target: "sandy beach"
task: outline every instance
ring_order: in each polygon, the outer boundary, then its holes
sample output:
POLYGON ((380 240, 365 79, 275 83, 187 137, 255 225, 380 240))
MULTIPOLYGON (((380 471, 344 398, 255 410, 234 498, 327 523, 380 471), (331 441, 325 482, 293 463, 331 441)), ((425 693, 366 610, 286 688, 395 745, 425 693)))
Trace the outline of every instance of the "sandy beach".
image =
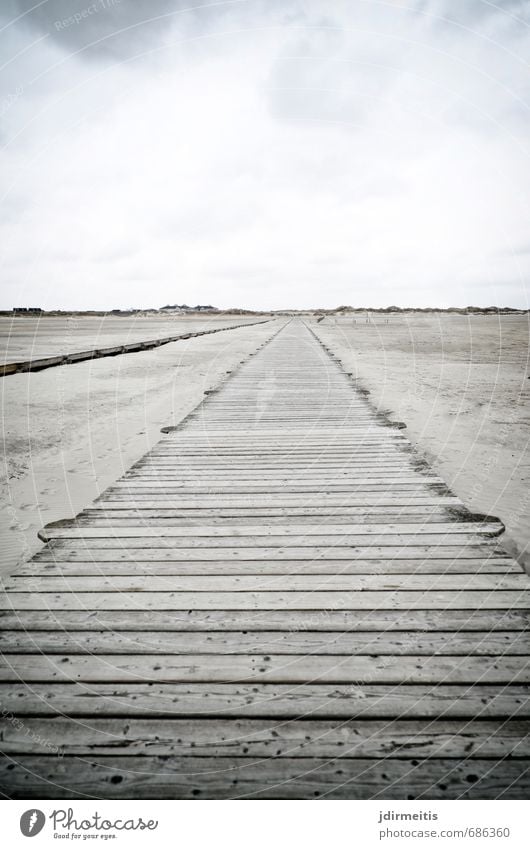
POLYGON ((10 362, 71 353, 103 347, 157 339, 174 335, 260 321, 260 316, 231 316, 210 314, 187 316, 176 315, 169 317, 137 314, 132 316, 59 316, 44 315, 40 317, 0 316, 0 363, 10 362))
POLYGON ((529 569, 530 565, 530 445, 529 321, 528 316, 458 316, 436 313, 389 316, 374 314, 347 316, 308 322, 317 335, 356 377, 359 386, 369 391, 373 405, 408 425, 406 432, 418 450, 469 508, 476 512, 497 515, 507 527, 501 543, 529 569))
MULTIPOLYGON (((40 547, 36 532, 46 523, 74 515, 94 500, 98 494, 119 477, 159 439, 161 426, 176 424, 202 400, 204 391, 217 385, 281 325, 279 321, 176 342, 155 350, 54 368, 42 372, 11 375, 1 379, 2 401, 2 438, 3 456, 0 503, 1 572, 10 572, 40 547)), ((240 315, 224 320, 229 324, 239 323, 240 315)))

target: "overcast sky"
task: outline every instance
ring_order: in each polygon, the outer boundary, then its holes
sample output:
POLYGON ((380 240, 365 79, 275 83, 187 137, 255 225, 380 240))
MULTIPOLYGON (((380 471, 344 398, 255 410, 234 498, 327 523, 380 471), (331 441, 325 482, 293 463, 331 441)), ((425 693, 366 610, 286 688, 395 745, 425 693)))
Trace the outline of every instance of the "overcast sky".
POLYGON ((230 3, 182 0, 2 0, 0 7, 0 251, 3 309, 18 305, 83 309, 206 303, 257 308, 405 305, 430 306, 507 304, 527 308, 530 261, 530 4, 529 0, 285 0, 234 0, 230 3))

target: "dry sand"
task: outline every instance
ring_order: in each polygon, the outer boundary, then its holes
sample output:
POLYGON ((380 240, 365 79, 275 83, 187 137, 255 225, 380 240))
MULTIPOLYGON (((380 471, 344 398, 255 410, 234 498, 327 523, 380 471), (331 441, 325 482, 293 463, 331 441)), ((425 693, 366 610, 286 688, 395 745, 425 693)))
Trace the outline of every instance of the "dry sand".
POLYGON ((92 349, 152 340, 184 333, 250 323, 260 321, 262 316, 221 316, 206 314, 202 315, 168 317, 139 315, 127 317, 103 316, 72 316, 12 317, 0 316, 0 362, 14 362, 33 358, 68 354, 92 349))
POLYGON ((4 459, 0 498, 0 572, 7 573, 41 546, 35 534, 47 522, 75 515, 121 475, 159 439, 161 426, 176 424, 202 400, 204 390, 214 387, 226 378, 226 371, 234 368, 284 323, 278 320, 269 323, 181 341, 150 351, 52 368, 42 372, 12 375, 0 379, 2 394, 2 431, 4 459))
POLYGON ((529 568, 530 564, 530 444, 529 316, 455 316, 444 314, 408 314, 389 318, 374 313, 371 317, 357 316, 308 322, 315 332, 359 379, 359 385, 370 391, 372 401, 377 408, 390 411, 393 418, 407 423, 406 433, 420 451, 471 510, 499 516, 507 527, 502 543, 529 568))

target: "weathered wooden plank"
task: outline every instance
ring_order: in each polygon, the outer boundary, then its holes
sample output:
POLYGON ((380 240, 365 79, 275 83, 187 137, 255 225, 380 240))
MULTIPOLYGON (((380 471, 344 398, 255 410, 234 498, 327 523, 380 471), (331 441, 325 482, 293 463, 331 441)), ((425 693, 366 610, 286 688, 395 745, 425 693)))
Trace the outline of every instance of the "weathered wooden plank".
MULTIPOLYGON (((312 409, 309 413, 319 417, 321 426, 325 427, 340 426, 346 419, 350 428, 373 427, 373 418, 368 411, 356 410, 334 410, 330 402, 312 409)), ((195 421, 219 431, 226 430, 236 431, 239 425, 243 430, 248 430, 249 409, 242 406, 239 412, 235 411, 226 411, 224 415, 205 409, 190 415, 190 421, 195 421)), ((264 410, 256 409, 256 413, 259 418, 260 427, 265 430, 272 430, 283 425, 291 427, 306 423, 308 412, 301 411, 283 414, 275 413, 271 414, 264 410)))
MULTIPOLYGON (((168 493, 160 487, 155 492, 156 499, 165 495, 165 499, 174 502, 189 501, 192 505, 198 502, 208 502, 219 497, 223 499, 220 503, 239 503, 243 506, 289 506, 293 505, 305 506, 312 503, 323 506, 346 505, 357 506, 395 504, 441 504, 445 506, 451 504, 461 507, 463 503, 439 483, 430 483, 425 479, 419 478, 416 486, 398 486, 388 482, 386 490, 372 486, 361 487, 351 482, 347 487, 341 482, 334 485, 344 487, 336 491, 317 483, 305 491, 298 489, 299 483, 283 487, 280 497, 268 487, 263 487, 261 491, 254 492, 243 488, 241 492, 235 491, 233 486, 225 492, 218 492, 219 487, 203 492, 189 492, 185 490, 168 493)), ((127 484, 125 480, 126 487, 110 487, 101 497, 107 500, 128 499, 127 484)), ((139 491, 128 497, 132 501, 147 494, 136 487, 139 491)), ((144 500, 156 500, 152 497, 144 500)), ((172 489, 168 483, 167 490, 172 489)))
POLYGON ((350 480, 338 480, 333 474, 324 479, 301 474, 299 481, 287 476, 278 476, 277 481, 256 482, 252 479, 229 480, 226 476, 212 477, 198 481, 193 475, 186 479, 180 476, 172 480, 151 479, 135 477, 125 477, 115 482, 111 490, 132 491, 138 490, 147 491, 160 489, 167 493, 174 489, 183 489, 202 494, 218 487, 231 492, 251 493, 283 491, 303 492, 324 486, 331 491, 346 491, 354 493, 358 491, 371 492, 383 488, 388 492, 413 492, 426 492, 427 488, 442 481, 436 475, 428 475, 417 472, 391 480, 389 476, 370 477, 350 476, 350 480))
POLYGON ((101 495, 94 503, 91 509, 96 510, 147 509, 155 510, 174 509, 187 512, 203 510, 226 511, 237 511, 237 515, 252 515, 252 511, 267 511, 267 515, 291 515, 291 511, 306 511, 318 516, 321 509, 323 514, 333 515, 333 511, 347 516, 350 510, 354 516, 359 510, 359 515, 383 510, 404 512, 418 508, 428 510, 437 508, 444 511, 450 511, 461 507, 459 500, 448 496, 425 495, 411 498, 404 496, 390 496, 385 493, 367 495, 363 497, 343 495, 335 496, 324 493, 275 497, 264 494, 257 498, 246 498, 226 494, 197 496, 178 494, 168 496, 162 492, 149 496, 139 494, 132 497, 125 494, 111 493, 101 495))
POLYGON ((15 630, 2 632, 2 653, 41 653, 144 654, 300 654, 370 654, 399 656, 404 655, 526 655, 530 647, 530 634, 524 632, 502 631, 456 632, 446 631, 429 634, 419 631, 342 633, 318 631, 261 631, 253 632, 231 631, 211 632, 111 631, 107 630, 79 631, 41 631, 33 629, 29 631, 15 630))
POLYGON ((443 559, 432 558, 411 560, 402 559, 388 560, 296 560, 256 561, 230 560, 204 561, 200 560, 159 562, 138 558, 122 561, 99 561, 97 557, 83 561, 56 560, 46 552, 43 556, 34 558, 16 571, 16 576, 73 575, 151 575, 155 576, 172 575, 285 575, 295 574, 316 575, 396 575, 440 575, 457 574, 462 576, 473 574, 520 574, 522 568, 510 558, 443 559))
POLYGON ((118 592, 34 593, 29 592, 13 592, 0 594, 0 610, 43 610, 217 610, 370 610, 377 609, 402 610, 454 610, 478 607, 485 609, 530 609, 528 594, 517 591, 441 591, 415 592, 403 591, 380 593, 367 591, 351 592, 346 591, 330 592, 280 592, 268 591, 246 592, 118 592))
POLYGON ((171 486, 196 486, 229 487, 254 485, 257 480, 272 487, 287 484, 296 486, 301 483, 311 484, 323 486, 328 483, 335 485, 345 485, 350 483, 354 486, 386 484, 395 486, 417 484, 443 484, 442 479, 436 474, 419 469, 410 469, 380 470, 367 468, 334 470, 312 468, 306 471, 301 469, 276 471, 261 469, 242 471, 236 469, 214 470, 199 472, 189 468, 180 469, 138 470, 126 474, 121 480, 121 484, 132 487, 147 487, 160 484, 171 486))
POLYGON ((475 758, 471 760, 432 759, 421 761, 410 759, 362 759, 270 758, 265 762, 249 758, 213 758, 120 756, 110 755, 94 764, 83 757, 42 756, 20 756, 10 763, 6 757, 0 773, 0 787, 12 798, 76 798, 231 799, 243 798, 290 799, 402 799, 404 792, 412 799, 515 799, 526 798, 530 790, 529 761, 524 759, 502 760, 475 758))
POLYGON ((481 563, 515 563, 508 557, 488 556, 488 551, 481 548, 467 546, 466 548, 442 546, 426 547, 350 548, 349 555, 344 550, 335 547, 331 550, 311 549, 271 549, 262 558, 253 548, 239 549, 202 549, 191 552, 180 549, 172 549, 170 545, 150 549, 125 547, 95 549, 87 545, 66 547, 54 545, 39 552, 32 558, 32 563, 73 563, 89 561, 96 564, 111 563, 149 564, 160 563, 190 564, 198 563, 233 564, 237 574, 246 573, 247 565, 262 563, 264 573, 270 567, 277 573, 276 565, 280 571, 296 572, 305 571, 305 565, 311 562, 316 564, 334 562, 338 574, 357 563, 362 564, 361 573, 372 573, 372 563, 376 566, 389 563, 418 565, 418 570, 422 564, 462 564, 464 573, 467 564, 475 565, 481 563))
POLYGON ((451 511, 451 506, 412 505, 396 506, 383 505, 349 506, 306 506, 274 507, 270 506, 254 507, 222 506, 214 507, 210 504, 206 507, 181 507, 177 501, 170 506, 147 507, 141 502, 131 504, 116 502, 108 504, 100 502, 92 507, 84 510, 75 519, 78 524, 94 521, 124 521, 128 519, 140 520, 161 521, 165 518, 179 520, 184 526, 189 519, 189 527, 199 524, 225 524, 227 519, 237 520, 234 524, 248 525, 255 524, 252 519, 267 519, 268 525, 279 525, 294 520, 299 524, 322 523, 330 523, 341 524, 353 521, 365 521, 373 524, 386 521, 395 522, 438 522, 458 519, 451 511))
POLYGON ((503 686, 483 684, 403 684, 395 685, 366 683, 362 684, 279 684, 159 683, 135 683, 75 682, 46 684, 17 682, 0 684, 0 694, 3 709, 17 717, 36 716, 130 717, 142 716, 160 719, 167 717, 260 717, 277 719, 318 718, 341 720, 359 718, 430 718, 485 719, 530 718, 530 685, 516 683, 503 686))
POLYGON ((186 463, 204 465, 217 462, 228 464, 235 462, 246 462, 258 465, 262 462, 277 465, 287 462, 326 462, 335 463, 339 461, 352 462, 361 462, 379 458, 393 461, 406 462, 410 460, 421 460, 421 454, 415 453, 410 443, 403 440, 399 442, 392 440, 371 440, 335 442, 330 436, 317 442, 307 443, 302 434, 297 441, 277 440, 271 444, 261 440, 252 444, 248 443, 243 435, 236 442, 231 444, 225 439, 214 442, 205 440, 202 445, 188 446, 184 444, 163 440, 132 467, 151 462, 177 464, 186 463))
POLYGON ((201 428, 180 428, 167 432, 160 441, 160 446, 202 449, 211 449, 219 445, 225 448, 235 447, 237 449, 248 447, 263 449, 279 443, 283 447, 302 447, 312 446, 333 447, 338 445, 349 448, 355 445, 381 444, 385 443, 403 445, 410 444, 409 440, 399 431, 389 426, 372 421, 371 425, 357 426, 350 421, 342 421, 341 428, 315 425, 313 419, 317 416, 312 416, 310 422, 306 419, 304 426, 260 429, 251 417, 247 418, 247 428, 232 432, 225 428, 217 432, 212 427, 206 434, 201 428))
POLYGON ((387 495, 391 496, 414 497, 442 495, 451 495, 444 485, 437 483, 399 484, 384 483, 359 486, 351 483, 349 485, 331 482, 310 484, 292 483, 275 486, 256 485, 253 489, 238 484, 225 488, 210 486, 177 486, 167 483, 164 488, 155 488, 147 486, 135 487, 125 482, 122 486, 108 488, 106 496, 110 500, 121 500, 115 496, 119 496, 124 500, 135 501, 141 496, 148 496, 148 500, 152 500, 158 496, 163 495, 165 500, 180 497, 187 500, 196 497, 215 496, 240 499, 244 496, 254 496, 260 500, 263 495, 276 495, 298 497, 299 500, 312 501, 327 495, 342 497, 348 495, 361 498, 378 497, 381 504, 381 497, 387 495))
POLYGON ((154 449, 133 465, 130 469, 157 468, 186 468, 203 470, 240 468, 244 470, 255 467, 260 468, 275 469, 309 467, 339 468, 348 467, 361 467, 410 468, 411 463, 424 463, 418 456, 399 447, 374 447, 361 450, 355 447, 340 449, 315 448, 311 451, 299 449, 281 449, 276 447, 267 453, 258 449, 225 452, 222 448, 210 449, 195 453, 154 449))
POLYGON ((324 529, 320 524, 297 525, 297 524, 270 525, 265 522, 259 525, 241 526, 230 524, 224 526, 210 525, 187 527, 162 526, 155 528, 139 524, 122 527, 114 535, 112 526, 101 528, 90 525, 80 527, 73 521, 69 523, 56 523, 43 529, 48 539, 107 538, 110 534, 121 538, 136 537, 191 537, 195 539, 201 538, 222 537, 234 538, 239 537, 279 537, 284 538, 314 536, 338 536, 341 540, 353 537, 421 536, 430 536, 439 534, 445 536, 486 534, 495 535, 504 529, 502 523, 493 521, 475 522, 458 522, 384 524, 352 523, 326 525, 324 529))
POLYGON ((410 558, 416 554, 422 556, 430 554, 441 556, 467 552, 476 557, 491 551, 487 536, 479 534, 404 534, 327 536, 323 534, 310 537, 300 536, 238 537, 186 537, 164 536, 160 534, 151 536, 121 537, 118 529, 115 536, 106 535, 100 538, 88 536, 64 537, 53 541, 54 549, 86 551, 90 549, 94 551, 115 548, 132 550, 144 548, 152 552, 158 549, 170 548, 182 557, 197 557, 197 550, 205 560, 214 555, 221 558, 223 549, 232 549, 234 556, 251 559, 258 557, 263 560, 288 553, 289 558, 326 556, 333 550, 333 558, 349 557, 370 551, 375 556, 389 556, 400 551, 410 558))
POLYGON ((528 631, 530 624, 530 610, 465 608, 458 610, 407 610, 406 615, 400 610, 311 610, 299 611, 290 609, 229 611, 225 610, 168 610, 154 609, 144 610, 136 608, 126 610, 62 609, 56 612, 45 608, 41 611, 33 609, 0 610, 0 622, 3 628, 11 630, 52 630, 63 629, 84 630, 105 629, 109 631, 204 631, 286 631, 292 633, 314 631, 338 632, 395 631, 417 630, 430 633, 436 631, 487 631, 492 634, 498 631, 512 631, 518 641, 520 631, 528 631))
MULTIPOLYGON (((260 515, 260 511, 249 511, 249 515, 237 515, 236 511, 211 510, 197 511, 195 516, 183 511, 173 510, 145 511, 141 509, 120 511, 119 509, 92 513, 85 511, 76 517, 76 526, 81 527, 129 527, 134 524, 141 526, 158 527, 201 527, 207 524, 226 526, 231 523, 243 526, 255 525, 256 519, 267 519, 267 525, 282 525, 291 518, 293 522, 302 525, 315 523, 315 513, 304 515, 304 511, 292 511, 290 516, 285 514, 279 516, 269 515, 260 515)), ((418 514, 411 511, 407 513, 388 513, 389 522, 403 524, 409 522, 421 522, 425 524, 434 524, 448 518, 443 512, 418 514)), ((321 527, 325 528, 327 524, 348 523, 352 518, 347 515, 337 515, 337 509, 317 517, 321 527)), ((385 515, 366 512, 355 516, 357 520, 362 516, 368 523, 385 525, 385 515)))
POLYGON ((297 758, 347 758, 468 758, 472 755, 484 758, 530 758, 530 721, 456 720, 349 720, 339 724, 335 721, 311 720, 272 723, 268 720, 244 719, 172 719, 104 719, 78 720, 57 717, 52 719, 26 719, 22 725, 0 719, 0 737, 4 755, 48 754, 55 749, 61 756, 81 755, 89 757, 93 763, 105 763, 99 759, 107 755, 196 757, 297 758))
POLYGON ((311 462, 336 464, 341 461, 352 464, 385 459, 391 463, 424 462, 420 454, 416 453, 410 444, 367 440, 361 444, 321 444, 306 445, 302 439, 298 444, 286 444, 279 440, 275 444, 251 446, 242 439, 237 445, 226 445, 219 441, 200 447, 189 447, 161 442, 139 460, 132 468, 153 462, 157 463, 177 465, 190 463, 202 467, 214 462, 228 465, 247 460, 252 464, 264 463, 274 467, 286 462, 291 463, 307 461, 311 462))
POLYGON ((311 480, 362 481, 370 482, 384 478, 390 483, 412 478, 412 480, 442 480, 438 476, 420 467, 409 464, 383 463, 372 462, 354 466, 343 463, 332 466, 312 463, 272 468, 265 465, 244 468, 232 465, 227 467, 210 465, 200 468, 188 465, 173 466, 165 465, 151 465, 138 467, 131 470, 124 476, 123 481, 180 480, 190 480, 202 483, 208 481, 252 482, 258 473, 261 479, 269 481, 273 484, 279 481, 305 479, 311 480))
MULTIPOLYGON (((340 441, 346 445, 363 442, 367 439, 387 441, 392 440, 404 443, 408 441, 403 435, 387 424, 378 424, 373 417, 369 424, 355 425, 356 416, 349 420, 341 419, 340 427, 306 420, 300 425, 273 427, 261 427, 247 415, 244 428, 240 430, 227 427, 218 429, 211 427, 206 434, 202 428, 195 428, 193 435, 190 427, 186 432, 178 430, 165 436, 164 442, 176 445, 212 446, 217 438, 225 445, 250 445, 263 446, 268 443, 272 444, 280 438, 282 444, 309 444, 313 441, 323 445, 336 444, 340 441)), ((313 418, 318 418, 317 412, 313 418)))
POLYGON ((199 416, 190 416, 179 425, 162 427, 161 432, 170 447, 181 446, 185 448, 200 448, 205 445, 212 450, 223 442, 227 448, 249 447, 266 448, 280 442, 282 447, 289 447, 294 444, 313 446, 337 445, 349 447, 353 444, 368 443, 381 445, 394 443, 398 445, 407 442, 398 423, 361 420, 355 425, 356 415, 343 417, 341 423, 334 420, 323 420, 319 426, 313 428, 308 420, 319 416, 317 407, 306 417, 304 422, 284 420, 262 422, 259 409, 254 408, 245 422, 239 421, 208 422, 208 427, 202 427, 206 422, 199 416), (189 438, 191 428, 202 436, 189 438))
POLYGON ((161 443, 131 466, 132 469, 150 465, 195 466, 208 469, 212 464, 230 467, 234 464, 264 465, 271 468, 278 468, 284 465, 309 464, 336 466, 343 462, 347 465, 365 465, 372 462, 402 465, 420 464, 426 467, 426 461, 409 446, 403 443, 383 443, 379 442, 359 445, 285 445, 280 442, 270 446, 253 447, 240 442, 239 446, 226 447, 221 443, 193 449, 179 446, 169 446, 161 443))
POLYGON ((133 479, 168 478, 216 479, 235 478, 239 480, 252 480, 256 472, 271 481, 300 476, 310 478, 330 477, 335 478, 350 477, 356 479, 368 479, 385 477, 391 480, 409 477, 421 470, 423 476, 430 478, 439 476, 421 466, 409 462, 385 461, 377 461, 372 458, 363 463, 352 463, 341 461, 334 464, 326 463, 283 463, 275 467, 265 464, 256 465, 234 464, 217 465, 209 463, 200 466, 188 464, 148 463, 138 464, 127 472, 123 479, 129 480, 133 479))
POLYGON ((155 655, 151 656, 110 654, 102 655, 48 655, 6 654, 0 660, 0 681, 11 682, 21 679, 27 682, 84 681, 120 682, 159 681, 181 683, 201 681, 223 683, 253 681, 260 683, 301 683, 309 682, 361 684, 366 683, 408 684, 420 683, 492 684, 530 683, 530 669, 524 657, 512 656, 439 656, 433 657, 401 655, 398 664, 392 656, 296 655, 155 655))
POLYGON ((357 454, 343 452, 327 455, 321 450, 312 454, 289 451, 283 453, 276 450, 267 455, 256 456, 256 452, 223 454, 217 451, 208 456, 187 457, 180 452, 173 454, 148 454, 130 468, 129 472, 187 471, 195 473, 234 471, 244 473, 254 469, 272 472, 295 472, 299 470, 327 472, 334 473, 345 470, 363 473, 367 470, 380 472, 393 471, 409 471, 413 469, 429 469, 425 462, 418 456, 400 449, 374 450, 369 453, 357 454))
POLYGON ((196 592, 252 593, 261 592, 358 592, 367 591, 384 593, 398 591, 429 593, 443 591, 494 591, 513 590, 526 595, 527 606, 530 607, 530 587, 527 574, 472 574, 460 575, 455 573, 448 575, 360 575, 342 574, 310 575, 300 574, 266 575, 208 575, 158 576, 154 575, 104 576, 66 576, 58 574, 32 577, 17 577, 3 580, 3 587, 6 592, 56 593, 107 592, 165 592, 169 593, 196 592))
POLYGON ((308 444, 302 436, 299 440, 289 442, 281 440, 271 443, 249 444, 243 436, 236 444, 230 444, 225 440, 205 441, 203 445, 189 446, 163 440, 153 447, 150 452, 136 462, 135 466, 150 462, 189 463, 207 464, 211 462, 220 462, 227 463, 248 460, 251 464, 263 462, 277 464, 307 460, 328 461, 335 463, 339 460, 355 462, 373 458, 384 458, 404 462, 410 459, 422 460, 421 455, 415 452, 410 443, 369 439, 354 443, 347 441, 337 444, 331 438, 308 444))

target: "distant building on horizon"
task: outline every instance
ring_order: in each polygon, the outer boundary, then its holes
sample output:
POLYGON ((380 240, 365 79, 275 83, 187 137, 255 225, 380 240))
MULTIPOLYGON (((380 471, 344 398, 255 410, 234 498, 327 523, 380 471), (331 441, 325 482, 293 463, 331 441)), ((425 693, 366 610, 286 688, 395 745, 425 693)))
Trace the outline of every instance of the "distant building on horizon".
POLYGON ((173 305, 166 305, 159 308, 159 311, 168 312, 172 311, 173 312, 219 312, 218 308, 211 305, 197 305, 193 307, 186 304, 180 305, 177 304, 173 305))

